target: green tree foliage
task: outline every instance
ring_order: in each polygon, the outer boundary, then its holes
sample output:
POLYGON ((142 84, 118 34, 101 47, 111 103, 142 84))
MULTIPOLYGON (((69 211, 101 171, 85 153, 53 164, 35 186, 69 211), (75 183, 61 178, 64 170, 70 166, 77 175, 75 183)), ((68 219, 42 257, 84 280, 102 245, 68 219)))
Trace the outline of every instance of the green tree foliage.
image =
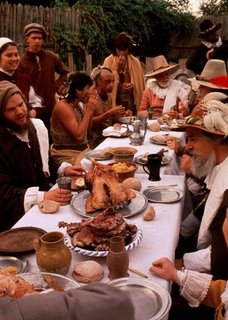
MULTIPOLYGON (((76 48, 77 44, 87 52, 93 55, 93 64, 102 63, 103 59, 111 52, 113 37, 120 32, 125 31, 132 35, 137 44, 136 49, 134 53, 142 58, 148 56, 154 56, 158 54, 167 54, 168 47, 170 39, 173 34, 183 37, 193 31, 194 19, 190 13, 184 12, 186 10, 179 10, 180 6, 180 1, 183 5, 187 5, 188 0, 176 0, 176 7, 168 1, 162 0, 155 0, 151 1, 145 0, 120 0, 116 1, 104 0, 83 0, 73 1, 74 4, 69 2, 69 0, 64 0, 80 10, 81 16, 80 33, 72 36, 73 43, 67 42, 76 48)), ((60 28, 60 32, 65 34, 60 36, 58 40, 66 38, 66 32, 60 28)), ((54 5, 59 5, 64 1, 59 0, 55 0, 54 5)))
POLYGON ((207 16, 208 15, 227 15, 228 11, 228 0, 206 0, 201 4, 200 9, 201 10, 203 15, 207 16))

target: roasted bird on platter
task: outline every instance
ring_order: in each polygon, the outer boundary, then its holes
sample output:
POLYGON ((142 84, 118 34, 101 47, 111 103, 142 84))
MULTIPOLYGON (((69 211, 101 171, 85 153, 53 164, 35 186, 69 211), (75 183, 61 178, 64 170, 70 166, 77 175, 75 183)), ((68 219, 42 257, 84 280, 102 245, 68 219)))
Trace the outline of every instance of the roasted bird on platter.
POLYGON ((59 222, 59 227, 67 227, 67 232, 72 238, 72 245, 75 247, 80 247, 88 250, 105 251, 109 249, 109 242, 111 237, 119 235, 123 237, 126 245, 130 243, 133 237, 137 231, 137 226, 133 224, 126 222, 121 213, 116 213, 113 209, 109 208, 102 212, 97 216, 93 218, 86 219, 79 223, 67 223, 63 221, 59 222))
POLYGON ((86 212, 89 213, 108 208, 116 208, 119 204, 124 202, 128 202, 136 196, 132 190, 125 187, 118 182, 118 178, 117 174, 114 169, 109 166, 98 163, 99 162, 92 161, 91 167, 86 176, 86 183, 90 192, 90 194, 86 200, 86 212))

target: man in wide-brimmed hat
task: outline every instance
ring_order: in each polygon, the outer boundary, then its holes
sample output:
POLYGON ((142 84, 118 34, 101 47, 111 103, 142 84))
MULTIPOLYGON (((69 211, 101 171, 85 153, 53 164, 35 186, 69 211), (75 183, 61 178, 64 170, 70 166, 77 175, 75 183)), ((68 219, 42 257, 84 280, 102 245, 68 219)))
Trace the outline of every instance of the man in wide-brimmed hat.
POLYGON ((207 61, 212 58, 215 59, 220 59, 227 62, 228 53, 228 49, 224 45, 217 31, 221 28, 221 23, 213 23, 210 19, 206 19, 201 22, 200 27, 200 33, 199 37, 201 38, 201 44, 196 48, 188 59, 186 63, 186 67, 191 70, 197 75, 201 73, 207 61))
POLYGON ((23 55, 21 56, 18 70, 27 75, 31 78, 33 88, 34 86, 35 91, 43 100, 43 108, 36 108, 35 111, 37 117, 43 120, 49 131, 50 127, 50 119, 52 111, 56 102, 55 95, 59 88, 67 79, 68 69, 56 53, 42 49, 43 42, 47 36, 47 32, 43 25, 36 23, 32 23, 25 26, 23 34, 28 47, 23 55), (56 81, 56 74, 60 75, 59 76, 56 81))
POLYGON ((203 161, 204 169, 207 165, 207 176, 205 181, 206 185, 210 192, 206 202, 198 237, 198 252, 186 254, 184 256, 184 265, 189 268, 194 270, 211 272, 212 274, 223 278, 228 276, 228 253, 223 239, 220 230, 223 217, 220 213, 220 206, 225 192, 228 188, 228 105, 216 100, 210 100, 196 107, 191 114, 186 123, 187 129, 187 149, 192 157, 203 161))
MULTIPOLYGON (((180 113, 183 117, 183 111, 179 109, 181 102, 183 110, 184 107, 191 89, 190 86, 178 80, 171 79, 171 75, 179 68, 179 64, 172 64, 168 63, 164 55, 160 55, 152 58, 152 63, 153 71, 146 74, 145 77, 149 77, 153 78, 148 88, 144 90, 142 98, 140 105, 138 109, 138 114, 147 114, 149 109, 151 109, 153 113, 153 117, 159 117, 163 115, 163 114, 167 114, 174 118, 178 118, 180 113)), ((184 115, 188 114, 186 109, 184 115)))

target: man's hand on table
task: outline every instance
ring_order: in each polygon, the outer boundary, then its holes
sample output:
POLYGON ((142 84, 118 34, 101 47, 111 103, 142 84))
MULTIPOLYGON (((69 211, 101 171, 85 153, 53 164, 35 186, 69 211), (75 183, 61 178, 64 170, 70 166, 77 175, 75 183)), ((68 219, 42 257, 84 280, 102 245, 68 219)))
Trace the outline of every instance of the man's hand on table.
POLYGON ((164 257, 152 262, 152 267, 149 268, 150 272, 151 272, 163 279, 170 281, 177 281, 177 271, 175 267, 171 261, 168 258, 164 257))
POLYGON ((51 200, 57 202, 62 206, 69 204, 71 200, 72 196, 72 194, 70 190, 65 189, 61 189, 57 188, 58 189, 53 189, 48 191, 44 193, 44 199, 49 200, 51 200))

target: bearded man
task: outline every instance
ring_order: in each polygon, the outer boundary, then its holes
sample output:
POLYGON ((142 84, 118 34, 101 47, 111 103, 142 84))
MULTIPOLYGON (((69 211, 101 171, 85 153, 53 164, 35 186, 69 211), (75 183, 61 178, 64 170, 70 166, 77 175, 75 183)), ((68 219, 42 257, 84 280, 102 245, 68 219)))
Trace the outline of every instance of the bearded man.
MULTIPOLYGON (((49 175, 48 152, 49 150, 47 130, 41 120, 37 119, 32 120, 28 118, 28 111, 22 93, 15 84, 7 81, 1 81, 0 84, 0 199, 0 231, 6 230, 14 225, 31 207, 44 199, 58 201, 62 206, 70 202, 72 195, 69 190, 57 189, 49 191, 49 175)), ((57 169, 57 163, 53 166, 55 173, 58 169, 58 175, 70 175, 81 174, 82 169, 78 167, 64 163, 57 169)))
MULTIPOLYGON (((202 272, 211 272, 214 276, 227 279, 228 277, 228 255, 224 239, 221 231, 224 218, 223 211, 220 206, 223 200, 224 194, 228 187, 228 106, 219 101, 211 100, 195 108, 192 113, 187 122, 187 146, 188 152, 192 155, 193 159, 198 159, 197 166, 199 160, 203 161, 204 169, 209 172, 205 180, 206 185, 210 192, 207 199, 200 227, 197 244, 199 251, 185 254, 183 257, 184 266, 190 269, 202 272)), ((197 172, 196 167, 193 160, 193 171, 197 172)))

